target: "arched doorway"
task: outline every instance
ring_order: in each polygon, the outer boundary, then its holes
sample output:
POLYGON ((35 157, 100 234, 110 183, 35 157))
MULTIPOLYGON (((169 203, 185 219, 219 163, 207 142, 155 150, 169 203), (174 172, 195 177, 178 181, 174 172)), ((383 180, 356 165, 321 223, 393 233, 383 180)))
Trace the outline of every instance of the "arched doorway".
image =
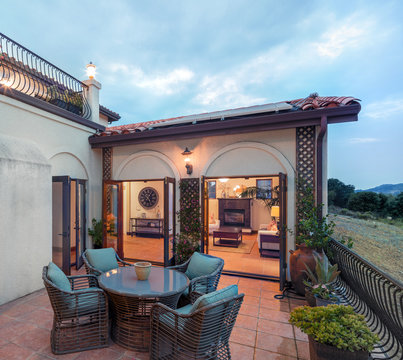
POLYGON ((266 144, 247 142, 240 142, 225 147, 216 152, 205 165, 202 174, 202 202, 204 226, 203 237, 203 246, 205 251, 224 258, 226 265, 224 269, 227 273, 248 275, 265 278, 280 279, 284 285, 286 275, 287 251, 293 239, 287 239, 286 224, 293 225, 294 219, 287 210, 294 193, 294 171, 289 160, 278 150, 266 144), (248 199, 240 198, 240 193, 247 188, 258 188, 265 187, 270 189, 270 195, 277 198, 268 209, 258 196, 248 199), (275 227, 270 225, 274 217, 275 227), (287 190, 287 179, 291 186, 287 190), (277 251, 264 251, 272 248, 277 251))
POLYGON ((173 253, 175 229, 175 208, 176 202, 175 193, 176 181, 179 177, 179 173, 172 161, 164 154, 154 151, 141 151, 127 157, 116 170, 113 180, 105 182, 104 191, 104 203, 103 207, 105 224, 104 230, 105 246, 114 247, 122 258, 133 261, 146 260, 156 264, 162 264, 167 265, 173 261, 173 253))

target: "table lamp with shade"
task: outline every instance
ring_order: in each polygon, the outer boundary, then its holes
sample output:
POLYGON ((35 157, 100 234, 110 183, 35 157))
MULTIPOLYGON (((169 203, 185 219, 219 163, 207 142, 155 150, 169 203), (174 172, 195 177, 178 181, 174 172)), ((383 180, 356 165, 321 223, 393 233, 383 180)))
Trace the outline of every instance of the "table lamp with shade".
POLYGON ((278 219, 280 215, 280 211, 279 206, 272 206, 271 209, 271 216, 275 218, 277 223, 278 223, 278 219))

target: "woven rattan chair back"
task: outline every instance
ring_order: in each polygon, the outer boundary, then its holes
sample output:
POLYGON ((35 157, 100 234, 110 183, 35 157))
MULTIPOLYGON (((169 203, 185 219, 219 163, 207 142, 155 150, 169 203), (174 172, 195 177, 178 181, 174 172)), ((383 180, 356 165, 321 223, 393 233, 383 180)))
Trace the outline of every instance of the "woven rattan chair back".
MULTIPOLYGON (((87 274, 92 274, 98 276, 102 274, 102 272, 94 267, 92 265, 89 261, 87 255, 87 250, 82 254, 82 258, 84 262, 85 269, 87 274)), ((132 266, 134 265, 129 263, 125 261, 123 261, 115 252, 115 254, 119 267, 128 266, 132 266)))
POLYGON ((197 359, 231 359, 229 344, 229 339, 237 317, 244 295, 241 294, 233 297, 228 298, 198 310, 191 314, 187 315, 180 314, 166 306, 161 304, 154 305, 151 316, 151 344, 150 359, 170 359, 174 360, 197 359))
MULTIPOLYGON (((191 280, 189 286, 189 298, 191 298, 193 292, 202 293, 202 294, 209 293, 216 291, 222 272, 224 265, 224 260, 220 258, 210 255, 201 253, 200 255, 210 258, 218 259, 218 265, 215 271, 210 274, 198 277, 191 280)), ((189 259, 184 263, 180 265, 169 267, 171 268, 185 273, 187 269, 191 259, 189 259)))
POLYGON ((103 290, 97 287, 97 279, 94 275, 68 276, 73 291, 64 291, 55 285, 48 277, 48 267, 44 266, 42 274, 42 278, 50 300, 54 313, 53 325, 51 332, 51 349, 54 354, 63 354, 99 348, 108 347, 108 301, 106 295, 103 290))

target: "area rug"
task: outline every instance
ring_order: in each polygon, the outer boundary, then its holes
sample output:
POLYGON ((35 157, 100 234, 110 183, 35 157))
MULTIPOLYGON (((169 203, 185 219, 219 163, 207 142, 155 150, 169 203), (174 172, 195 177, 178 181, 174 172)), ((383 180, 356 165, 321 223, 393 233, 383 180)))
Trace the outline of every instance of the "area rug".
POLYGON ((255 243, 256 243, 256 239, 253 240, 243 239, 241 244, 237 248, 233 247, 215 246, 213 244, 213 239, 211 235, 209 238, 209 250, 226 252, 237 253, 250 254, 255 243))

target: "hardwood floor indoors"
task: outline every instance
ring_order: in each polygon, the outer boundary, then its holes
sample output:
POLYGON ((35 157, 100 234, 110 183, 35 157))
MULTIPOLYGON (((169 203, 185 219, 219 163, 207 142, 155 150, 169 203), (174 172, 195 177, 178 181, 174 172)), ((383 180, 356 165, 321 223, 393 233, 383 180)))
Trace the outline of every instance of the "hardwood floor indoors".
POLYGON ((225 264, 224 266, 224 270, 251 273, 262 275, 279 277, 279 259, 263 257, 260 256, 257 242, 256 240, 257 236, 256 232, 251 234, 243 234, 243 243, 247 244, 243 250, 241 244, 240 249, 234 248, 213 246, 212 236, 210 236, 209 243, 209 254, 224 259, 225 264))
POLYGON ((127 259, 138 259, 155 262, 163 263, 164 259, 164 238, 151 238, 135 236, 136 235, 131 236, 126 234, 124 237, 123 241, 124 257, 127 259))

